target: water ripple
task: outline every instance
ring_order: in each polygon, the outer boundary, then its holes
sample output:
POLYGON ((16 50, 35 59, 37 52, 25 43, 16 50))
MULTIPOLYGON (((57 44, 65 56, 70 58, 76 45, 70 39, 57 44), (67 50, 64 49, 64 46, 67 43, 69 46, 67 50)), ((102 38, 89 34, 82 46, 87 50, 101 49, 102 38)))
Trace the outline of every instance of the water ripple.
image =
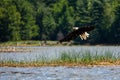
POLYGON ((120 78, 120 66, 114 66, 98 67, 68 67, 61 66, 57 67, 36 67, 26 68, 22 68, 6 67, 0 67, 0 80, 9 80, 7 79, 12 80, 119 80, 120 78))

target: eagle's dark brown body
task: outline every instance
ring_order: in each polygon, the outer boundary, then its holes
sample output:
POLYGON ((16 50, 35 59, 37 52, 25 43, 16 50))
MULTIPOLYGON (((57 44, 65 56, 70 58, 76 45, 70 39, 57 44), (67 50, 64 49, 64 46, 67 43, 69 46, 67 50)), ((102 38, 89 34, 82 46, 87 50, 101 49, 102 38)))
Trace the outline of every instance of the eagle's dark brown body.
POLYGON ((69 42, 69 41, 74 39, 78 37, 80 35, 85 34, 83 33, 88 32, 94 29, 94 26, 88 26, 86 27, 78 28, 78 29, 73 31, 64 37, 63 39, 59 40, 60 43, 65 42, 69 42))

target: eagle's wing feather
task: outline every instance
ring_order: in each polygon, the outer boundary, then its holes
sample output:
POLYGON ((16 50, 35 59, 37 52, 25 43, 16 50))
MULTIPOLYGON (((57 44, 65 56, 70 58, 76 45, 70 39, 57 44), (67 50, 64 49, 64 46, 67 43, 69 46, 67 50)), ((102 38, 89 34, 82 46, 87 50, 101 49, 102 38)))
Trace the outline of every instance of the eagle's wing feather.
POLYGON ((86 27, 80 28, 77 30, 75 30, 70 33, 62 39, 58 41, 61 42, 66 42, 76 38, 78 36, 84 33, 84 32, 88 32, 94 29, 94 27, 93 26, 90 26, 86 27))
POLYGON ((74 31, 73 31, 67 35, 62 39, 58 42, 64 42, 65 41, 66 42, 71 40, 74 39, 79 35, 78 30, 74 31))

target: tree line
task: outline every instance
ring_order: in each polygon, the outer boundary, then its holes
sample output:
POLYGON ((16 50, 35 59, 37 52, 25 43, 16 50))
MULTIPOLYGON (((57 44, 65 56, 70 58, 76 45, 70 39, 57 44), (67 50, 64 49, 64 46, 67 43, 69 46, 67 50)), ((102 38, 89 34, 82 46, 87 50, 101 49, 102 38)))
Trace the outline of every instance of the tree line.
POLYGON ((120 1, 118 0, 0 0, 0 42, 11 41, 30 40, 57 40, 58 34, 58 33, 62 33, 64 36, 69 33, 72 29, 73 26, 84 27, 84 26, 93 25, 95 26, 95 30, 91 32, 90 31, 91 35, 89 39, 85 41, 78 39, 74 40, 82 43, 101 44, 120 44, 120 1))

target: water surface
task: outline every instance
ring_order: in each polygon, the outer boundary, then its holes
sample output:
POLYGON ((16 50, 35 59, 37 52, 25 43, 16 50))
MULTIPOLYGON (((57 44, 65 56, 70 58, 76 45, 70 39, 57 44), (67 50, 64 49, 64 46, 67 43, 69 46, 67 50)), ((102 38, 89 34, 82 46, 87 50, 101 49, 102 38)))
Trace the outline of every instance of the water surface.
MULTIPOLYGON (((120 80, 120 66, 105 66, 97 67, 99 66, 87 67, 80 67, 76 66, 72 67, 62 66, 53 67, 49 67, 45 66, 47 67, 0 67, 0 80, 120 80)), ((30 50, 31 51, 23 52, 1 52, 0 55, 0 60, 7 60, 11 59, 16 61, 20 61, 22 60, 27 61, 31 61, 37 59, 35 58, 40 58, 42 56, 46 57, 48 59, 52 59, 59 58, 62 52, 75 52, 84 53, 86 51, 90 51, 91 54, 95 54, 97 52, 99 54, 105 54, 106 51, 108 51, 112 52, 116 56, 120 54, 120 46, 47 46, 45 47, 16 47, 19 48, 26 48, 30 50)))
POLYGON ((106 66, 98 67, 94 66, 94 67, 68 67, 60 66, 58 67, 39 67, 23 68, 7 67, 0 67, 0 80, 120 80, 120 66, 108 66, 104 67, 106 66))

